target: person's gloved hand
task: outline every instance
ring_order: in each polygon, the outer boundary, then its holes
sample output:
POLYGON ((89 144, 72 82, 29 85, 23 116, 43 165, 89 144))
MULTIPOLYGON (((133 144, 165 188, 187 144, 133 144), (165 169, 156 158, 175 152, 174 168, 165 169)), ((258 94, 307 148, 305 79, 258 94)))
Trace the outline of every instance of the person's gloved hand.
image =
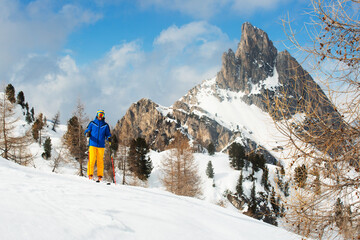
POLYGON ((90 136, 90 131, 86 133, 86 137, 89 138, 90 136))
POLYGON ((108 141, 111 146, 111 137, 108 137, 107 141, 108 141))

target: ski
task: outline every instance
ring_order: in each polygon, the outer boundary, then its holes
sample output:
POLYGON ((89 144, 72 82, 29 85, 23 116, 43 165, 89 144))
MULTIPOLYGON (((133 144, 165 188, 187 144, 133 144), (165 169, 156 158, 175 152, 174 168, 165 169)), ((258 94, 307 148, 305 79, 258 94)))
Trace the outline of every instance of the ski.
MULTIPOLYGON (((102 182, 104 183, 107 185, 111 185, 111 183, 109 182, 102 182)), ((98 183, 99 183, 103 181, 98 180, 95 181, 98 183)))

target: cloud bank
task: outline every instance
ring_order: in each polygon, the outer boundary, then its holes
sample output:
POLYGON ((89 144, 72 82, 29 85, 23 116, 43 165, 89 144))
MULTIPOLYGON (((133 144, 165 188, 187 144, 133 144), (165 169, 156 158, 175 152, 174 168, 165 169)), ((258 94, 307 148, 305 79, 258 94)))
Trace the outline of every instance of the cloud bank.
POLYGON ((81 99, 90 115, 98 109, 104 109, 107 113, 107 118, 113 126, 123 115, 130 105, 144 97, 149 98, 162 105, 168 106, 185 94, 191 88, 205 79, 211 78, 220 70, 222 53, 230 48, 235 48, 238 40, 231 40, 219 28, 204 21, 198 21, 179 26, 173 25, 160 32, 153 42, 153 48, 149 51, 144 50, 142 41, 137 39, 114 46, 101 58, 85 66, 78 66, 71 54, 61 57, 54 57, 48 54, 28 55, 26 59, 18 64, 11 78, 11 82, 25 93, 25 96, 35 108, 35 112, 42 112, 51 118, 59 109, 64 122, 69 118, 75 107, 77 98, 81 99))
POLYGON ((27 4, 24 4, 18 0, 0 0, 0 50, 1 54, 0 63, 0 77, 3 79, 10 77, 4 73, 7 73, 21 60, 34 52, 41 52, 55 54, 64 44, 69 34, 81 26, 91 24, 97 21, 103 16, 73 4, 68 4, 57 6, 56 1, 42 0, 33 1, 27 4))

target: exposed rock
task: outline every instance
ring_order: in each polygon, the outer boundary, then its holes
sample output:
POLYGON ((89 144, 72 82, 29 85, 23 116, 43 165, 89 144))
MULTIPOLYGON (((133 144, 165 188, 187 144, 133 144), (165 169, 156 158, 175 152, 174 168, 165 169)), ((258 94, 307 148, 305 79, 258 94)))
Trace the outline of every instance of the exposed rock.
POLYGON ((257 84, 268 77, 273 75, 274 65, 277 53, 276 49, 273 45, 272 41, 269 40, 268 36, 264 31, 252 26, 249 22, 242 25, 242 31, 241 40, 235 55, 231 49, 226 53, 224 53, 222 59, 223 63, 221 71, 217 74, 217 82, 219 86, 225 89, 229 89, 235 91, 241 91, 249 94, 254 83, 257 84))
MULTIPOLYGON (((223 101, 220 96, 216 94, 216 89, 225 89, 234 92, 243 92, 242 100, 250 105, 254 105, 267 112, 273 111, 274 97, 282 96, 284 101, 289 105, 289 115, 303 111, 300 101, 309 101, 321 106, 318 114, 337 115, 336 110, 323 92, 313 79, 287 51, 278 53, 276 49, 265 32, 247 23, 242 25, 242 33, 241 40, 235 54, 230 48, 222 57, 222 69, 218 72, 215 82, 211 87, 213 96, 223 101), (265 80, 275 78, 278 84, 270 87, 265 85, 265 80)), ((197 95, 202 86, 201 84, 191 89, 181 100, 175 102, 172 107, 166 111, 162 111, 160 106, 148 99, 142 99, 138 102, 131 105, 123 118, 116 124, 115 131, 120 139, 133 139, 139 137, 144 137, 153 149, 164 150, 176 131, 180 130, 195 142, 203 147, 207 147, 212 142, 215 146, 217 151, 225 149, 236 139, 240 136, 247 152, 254 151, 262 153, 268 162, 275 164, 277 161, 270 152, 257 143, 243 136, 241 131, 230 130, 214 119, 210 118, 207 112, 199 106, 197 95), (163 112, 169 112, 165 117, 163 112)))

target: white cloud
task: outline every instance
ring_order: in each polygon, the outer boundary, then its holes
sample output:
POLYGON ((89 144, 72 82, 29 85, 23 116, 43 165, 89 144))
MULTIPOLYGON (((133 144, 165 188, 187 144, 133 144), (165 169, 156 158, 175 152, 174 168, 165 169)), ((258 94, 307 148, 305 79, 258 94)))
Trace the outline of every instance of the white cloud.
POLYGON ((85 24, 90 24, 95 22, 101 18, 101 16, 78 6, 69 4, 61 6, 57 10, 55 1, 45 0, 38 0, 25 4, 17 0, 0 0, 0 50, 1 54, 0 61, 0 77, 5 79, 10 76, 3 73, 6 72, 28 55, 32 53, 56 53, 64 44, 69 34, 76 28, 85 24))
POLYGON ((165 30, 162 31, 158 37, 154 40, 154 45, 162 45, 162 47, 166 46, 170 48, 173 48, 179 51, 181 51, 186 47, 191 44, 202 45, 212 41, 225 40, 228 38, 218 27, 211 25, 204 21, 194 22, 184 25, 180 27, 174 25, 165 30))
POLYGON ((53 117, 58 110, 64 111, 66 109, 71 112, 73 105, 73 101, 76 101, 76 97, 81 93, 82 88, 86 83, 86 79, 82 72, 81 72, 73 59, 69 56, 54 59, 50 56, 46 55, 31 55, 19 65, 16 72, 13 76, 11 81, 14 85, 17 91, 23 90, 26 99, 35 110, 37 113, 42 112, 50 118, 53 117))
POLYGON ((120 119, 128 108, 130 104, 144 97, 149 98, 158 103, 166 106, 170 106, 190 89, 203 80, 214 76, 220 70, 222 53, 228 49, 236 46, 237 40, 231 40, 218 28, 205 22, 194 22, 183 26, 172 26, 162 31, 154 40, 154 47, 151 51, 145 52, 141 41, 137 40, 120 44, 111 48, 103 57, 86 66, 79 67, 71 56, 55 58, 50 55, 32 55, 17 65, 17 68, 12 78, 15 87, 24 91, 25 96, 37 112, 43 112, 50 117, 60 110, 63 122, 69 118, 79 96, 85 104, 87 112, 91 113, 101 108, 108 112, 107 116, 109 121, 114 125, 116 121, 120 119), (181 51, 168 51, 177 46, 181 46, 181 51))

